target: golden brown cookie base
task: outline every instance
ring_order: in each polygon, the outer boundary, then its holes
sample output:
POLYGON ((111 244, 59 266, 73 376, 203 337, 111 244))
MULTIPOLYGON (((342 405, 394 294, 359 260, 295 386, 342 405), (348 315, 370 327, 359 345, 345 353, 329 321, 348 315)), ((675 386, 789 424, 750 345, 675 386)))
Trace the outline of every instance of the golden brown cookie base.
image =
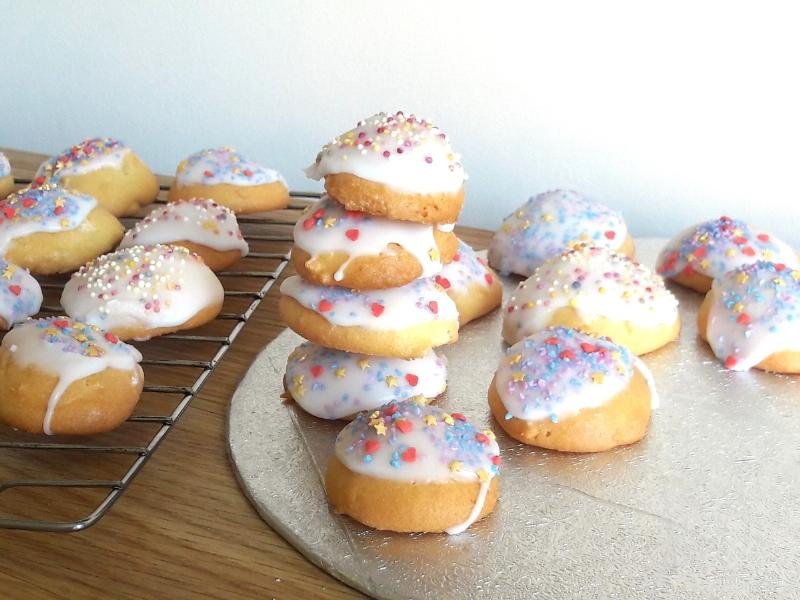
MULTIPOLYGON (((61 396, 51 422, 52 434, 85 435, 94 434, 112 430, 128 418, 137 404, 143 388, 144 376, 141 368, 137 364, 134 372, 110 368, 72 383, 61 396), (132 384, 133 375, 137 378, 136 384, 132 384)), ((58 377, 30 365, 20 366, 13 361, 13 354, 0 347, 0 421, 14 428, 41 435, 51 393, 58 382, 58 377)))
POLYGON ((122 226, 116 218, 103 208, 97 207, 89 213, 86 219, 76 229, 56 232, 40 232, 17 238, 10 242, 6 254, 7 261, 28 269, 35 275, 48 275, 75 271, 85 263, 115 248, 122 238, 124 231, 122 226))
POLYGON ((676 283, 701 293, 707 293, 711 288, 714 278, 695 272, 688 274, 684 272, 681 272, 669 278, 676 283))
POLYGON ((458 294, 448 290, 448 294, 455 303, 459 314, 459 326, 462 327, 471 321, 481 317, 498 307, 502 302, 502 284, 495 274, 492 283, 489 287, 479 283, 475 283, 470 286, 466 292, 458 294))
POLYGON ((652 410, 651 392, 646 380, 639 370, 634 367, 634 374, 629 384, 624 390, 600 407, 583 409, 575 415, 561 418, 557 424, 547 419, 536 421, 528 421, 516 418, 506 419, 507 411, 496 389, 496 379, 492 380, 488 394, 488 402, 492 413, 499 425, 513 438, 526 444, 549 449, 567 452, 598 452, 639 441, 646 435, 652 410))
POLYGON ((283 209, 287 207, 289 202, 289 192, 285 185, 279 181, 266 184, 251 186, 241 186, 229 184, 204 185, 196 184, 185 186, 173 185, 168 194, 168 201, 173 202, 179 200, 189 200, 195 198, 211 199, 222 205, 227 207, 237 214, 242 214, 283 209))
POLYGON ((356 326, 347 327, 334 325, 315 311, 306 308, 290 296, 282 296, 279 303, 280 315, 292 330, 309 340, 323 346, 340 350, 374 355, 409 359, 421 357, 432 348, 457 341, 458 335, 458 323, 454 321, 435 321, 419 324, 404 328, 399 323, 397 329, 389 330, 379 330, 356 326))
MULTIPOLYGON (((562 307, 554 312, 548 326, 560 326, 576 329, 598 336, 606 336, 618 344, 626 347, 635 354, 642 355, 656 350, 678 338, 680 331, 680 319, 678 316, 674 323, 657 325, 653 327, 642 327, 627 321, 613 321, 605 317, 599 317, 589 323, 585 323, 573 307, 562 307)), ((507 343, 512 344, 522 339, 518 332, 509 327, 509 322, 504 320, 503 329, 503 336, 507 343)))
POLYGON ((3 199, 14 191, 14 180, 12 175, 8 175, 4 177, 0 177, 0 199, 3 199))
MULTIPOLYGON (((120 339, 125 341, 130 340, 144 341, 156 337, 180 331, 192 329, 199 327, 213 320, 220 312, 222 307, 222 303, 203 308, 192 317, 180 325, 154 328, 147 328, 143 326, 131 326, 105 329, 114 334, 120 339)), ((103 324, 97 324, 99 327, 103 324)))
POLYGON ((464 192, 463 185, 457 192, 445 192, 430 194, 407 192, 379 183, 371 181, 346 173, 325 175, 325 189, 333 198, 342 204, 349 210, 360 211, 371 215, 406 221, 435 224, 448 224, 456 222, 464 202, 464 192))
MULTIPOLYGON (((774 353, 755 365, 755 368, 766 371, 789 374, 800 374, 800 351, 782 351, 774 353)), ((712 292, 709 292, 702 303, 698 313, 698 334, 704 341, 708 342, 707 331, 709 314, 712 302, 711 296, 712 292)))
POLYGON ((631 258, 635 258, 635 244, 633 239, 630 234, 628 234, 619 248, 615 250, 616 253, 625 255, 631 258))
MULTIPOLYGON (((340 252, 322 254, 312 258, 307 251, 295 245, 292 251, 292 263, 299 275, 304 279, 319 285, 332 285, 360 290, 383 289, 405 286, 422 276, 423 267, 415 256, 396 244, 389 244, 389 250, 378 255, 356 257, 347 265, 342 279, 338 281, 334 279, 335 272, 348 260, 349 255, 340 252)), ((435 231, 434 236, 442 260, 445 264, 451 262, 458 249, 458 239, 454 234, 435 231)))
POLYGON ((215 272, 222 271, 228 268, 237 262, 242 258, 241 252, 237 249, 222 251, 210 247, 186 240, 160 242, 168 245, 185 247, 192 252, 200 256, 208 267, 215 272))
POLYGON ((100 205, 115 216, 129 216, 136 215, 141 207, 154 201, 159 192, 159 185, 155 176, 139 157, 130 151, 124 157, 120 168, 106 167, 85 174, 60 177, 58 183, 63 187, 72 189, 95 197, 100 205))
MULTIPOLYGON (((474 507, 480 490, 479 482, 416 483, 372 477, 351 471, 334 455, 328 466, 325 479, 325 487, 328 498, 336 513, 345 514, 360 522, 377 529, 401 532, 441 532, 466 522, 474 507)), ((489 514, 495 507, 499 493, 498 478, 494 477, 491 481, 485 502, 478 520, 489 514)))

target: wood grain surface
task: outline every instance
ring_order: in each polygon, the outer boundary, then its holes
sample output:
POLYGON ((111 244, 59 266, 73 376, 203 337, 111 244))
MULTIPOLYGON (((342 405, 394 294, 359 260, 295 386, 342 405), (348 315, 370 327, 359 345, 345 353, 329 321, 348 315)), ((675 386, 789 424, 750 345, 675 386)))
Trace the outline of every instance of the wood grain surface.
MULTIPOLYGON (((277 282, 198 396, 119 501, 97 525, 78 533, 46 533, 0 529, 0 597, 11 599, 64 598, 222 598, 335 599, 364 597, 308 562, 261 520, 239 489, 228 460, 225 432, 227 403, 257 352, 285 328, 277 313, 278 286, 277 282)), ((85 490, 58 495, 35 491, 26 494, 11 492, 0 495, 0 516, 40 517, 47 514, 69 519, 83 516, 85 506, 103 495, 85 490)), ((0 449, 0 485, 13 478, 40 477, 44 473, 73 478, 88 467, 68 453, 0 449)), ((5 149, 17 177, 31 177, 44 155, 5 149)), ((457 234, 477 248, 485 248, 491 235, 485 231, 460 227, 457 234)), ((113 458, 92 469, 91 477, 119 476, 119 458, 113 458)), ((157 349, 167 357, 182 356, 183 348, 156 342, 157 349)), ((265 251, 285 251, 290 245, 271 242, 258 249, 265 251)), ((22 435, 0 426, 0 441, 22 435)), ((298 211, 277 213, 288 222, 297 217, 298 211)), ((153 376, 179 376, 154 369, 153 376)), ((113 434, 124 440, 126 431, 113 434)), ((288 223, 281 231, 291 232, 288 223)))

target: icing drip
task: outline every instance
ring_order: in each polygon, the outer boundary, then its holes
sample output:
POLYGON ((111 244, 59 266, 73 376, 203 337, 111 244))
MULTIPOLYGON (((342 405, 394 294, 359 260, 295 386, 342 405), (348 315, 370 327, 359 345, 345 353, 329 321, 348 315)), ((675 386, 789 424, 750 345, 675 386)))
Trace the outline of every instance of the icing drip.
POLYGON ((176 176, 177 186, 227 184, 241 186, 250 186, 261 185, 279 182, 288 187, 284 179, 278 172, 246 159, 242 154, 229 147, 222 147, 214 149, 206 149, 191 155, 179 166, 176 176))
POLYGON ((305 170, 309 178, 319 180, 330 174, 346 173, 413 193, 455 192, 461 188, 466 177, 460 161, 460 155, 454 152, 446 135, 428 120, 418 118, 413 114, 406 116, 402 111, 391 114, 380 113, 359 122, 354 129, 338 136, 329 144, 323 146, 314 163, 305 170))
POLYGON ((435 280, 440 285, 449 293, 462 294, 467 293, 473 285, 486 287, 492 286, 495 277, 486 265, 486 260, 478 256, 470 246, 459 239, 459 249, 451 262, 445 265, 435 280))
POLYGON ((37 313, 40 309, 43 298, 42 292, 38 283, 27 271, 0 258, 0 317, 8 326, 20 322, 37 313))
POLYGON ((793 268, 800 267, 800 262, 794 250, 782 241, 766 233, 753 231, 742 221, 723 216, 716 220, 709 221, 687 228, 667 244, 660 254, 657 261, 657 272, 666 277, 672 277, 680 273, 688 275, 696 273, 715 278, 743 264, 751 264, 761 260, 782 263, 793 268))
POLYGON ((537 332, 508 348, 496 373, 496 389, 507 411, 506 420, 514 417, 528 421, 550 420, 556 424, 564 417, 576 414, 582 409, 599 407, 624 390, 633 376, 634 358, 628 349, 613 343, 610 339, 591 336, 573 329, 554 327, 537 332))
POLYGON ((334 275, 335 281, 341 281, 350 262, 358 257, 378 255, 382 253, 393 254, 390 244, 397 244, 415 257, 423 268, 422 277, 429 277, 441 271, 442 263, 431 225, 385 219, 354 211, 350 211, 328 196, 324 196, 320 201, 309 207, 295 226, 293 234, 295 243, 313 258, 327 253, 341 253, 349 255, 348 259, 342 264, 334 275))
POLYGON ((627 235, 627 228, 621 213, 596 202, 587 199, 574 191, 554 190, 534 196, 504 220, 499 231, 493 237, 489 251, 490 264, 504 273, 516 273, 528 276, 545 260, 557 256, 567 248, 579 242, 583 242, 616 250, 621 246, 627 235))
POLYGON ((243 238, 234 213, 229 209, 209 199, 193 199, 173 202, 157 208, 127 231, 119 247, 126 248, 138 245, 151 245, 185 240, 220 251, 239 250, 242 256, 246 256, 249 250, 248 244, 243 238))
POLYGON ((547 327, 555 310, 566 307, 572 307, 584 322, 590 322, 601 316, 616 321, 626 321, 645 327, 674 323, 678 317, 678 301, 665 287, 662 279, 634 260, 606 249, 581 244, 557 257, 548 260, 535 270, 533 275, 519 285, 504 308, 504 330, 515 332, 514 341, 547 327))
POLYGON ((420 396, 431 399, 440 395, 446 387, 446 360, 432 351, 420 358, 409 360, 371 356, 334 350, 306 342, 297 347, 288 358, 285 383, 290 395, 307 412, 324 419, 341 419, 365 410, 373 410, 390 401, 420 396))
POLYGON ((93 197, 49 184, 36 188, 25 188, 0 200, 0 253, 5 252, 10 242, 17 238, 40 232, 56 232, 76 229, 96 206, 97 202, 93 197))
POLYGON ((281 293, 294 299, 306 308, 315 311, 337 326, 358 326, 379 330, 392 330, 438 320, 458 321, 458 315, 454 302, 432 279, 419 279, 405 286, 390 289, 357 291, 333 286, 318 286, 303 280, 296 275, 286 279, 281 286, 281 293))
POLYGON ((43 424, 44 434, 52 435, 51 424, 54 413, 63 394, 72 383, 101 372, 108 368, 130 371, 134 371, 131 381, 132 386, 139 384, 135 365, 142 360, 141 354, 133 347, 120 341, 112 334, 106 333, 91 325, 71 320, 66 317, 53 317, 45 319, 31 320, 13 328, 2 340, 2 347, 13 355, 15 363, 21 366, 31 366, 58 377, 58 381, 50 396, 43 424))
POLYGON ((44 162, 37 171, 33 185, 40 185, 44 183, 58 183, 61 178, 76 175, 83 175, 104 168, 120 168, 125 157, 131 150, 122 143, 112 138, 94 138, 87 139, 44 162))
POLYGON ((481 490, 468 521, 449 529, 447 533, 458 533, 467 528, 480 515, 491 479, 499 473, 500 463, 499 449, 492 431, 479 431, 459 413, 450 413, 414 400, 389 403, 373 413, 363 413, 341 431, 336 440, 335 453, 338 459, 352 471, 376 478, 415 482, 420 483, 481 482, 481 490))
POLYGON ((102 256, 85 265, 69 279, 65 287, 61 299, 62 305, 70 316, 108 330, 130 327, 142 327, 149 329, 181 325, 203 309, 223 302, 224 291, 218 279, 199 257, 182 247, 164 245, 127 247, 102 256))
POLYGON ((744 371, 753 367, 776 352, 787 351, 800 351, 800 270, 793 270, 780 263, 760 261, 730 271, 714 281, 709 297, 711 304, 708 317, 707 338, 714 353, 729 369, 744 371))
POLYGON ((10 175, 11 171, 11 167, 9 162, 7 158, 4 153, 0 152, 0 178, 10 175))

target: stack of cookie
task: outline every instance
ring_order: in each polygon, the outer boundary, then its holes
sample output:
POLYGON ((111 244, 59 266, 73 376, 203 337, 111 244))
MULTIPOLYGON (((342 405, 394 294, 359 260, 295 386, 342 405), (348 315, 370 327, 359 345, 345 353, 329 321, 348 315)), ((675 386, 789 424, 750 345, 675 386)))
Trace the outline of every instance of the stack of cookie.
POLYGON ((305 171, 311 179, 324 179, 327 193, 302 216, 294 230, 293 264, 300 276, 289 277, 281 287, 280 313, 289 327, 312 342, 301 345, 288 359, 286 390, 305 410, 319 417, 332 419, 345 418, 395 400, 417 396, 436 397, 445 389, 446 377, 444 361, 431 349, 457 340, 460 317, 440 275, 443 265, 452 261, 459 250, 453 227, 463 203, 464 174, 459 155, 453 151, 446 135, 427 120, 399 112, 372 116, 323 147, 314 164, 305 171))

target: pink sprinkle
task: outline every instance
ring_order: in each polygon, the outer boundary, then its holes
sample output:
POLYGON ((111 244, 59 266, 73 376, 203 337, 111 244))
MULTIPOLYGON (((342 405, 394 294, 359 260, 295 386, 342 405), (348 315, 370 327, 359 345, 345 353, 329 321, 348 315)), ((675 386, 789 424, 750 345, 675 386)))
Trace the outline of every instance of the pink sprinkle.
POLYGON ((432 157, 428 156, 425 157, 425 162, 429 164, 431 164, 433 161, 432 157))
POLYGON ((403 149, 399 147, 396 150, 398 154, 402 154, 403 153, 403 149))
POLYGON ((390 153, 387 149, 387 151, 383 151, 383 153, 382 153, 385 158, 389 158, 390 157, 390 153))

